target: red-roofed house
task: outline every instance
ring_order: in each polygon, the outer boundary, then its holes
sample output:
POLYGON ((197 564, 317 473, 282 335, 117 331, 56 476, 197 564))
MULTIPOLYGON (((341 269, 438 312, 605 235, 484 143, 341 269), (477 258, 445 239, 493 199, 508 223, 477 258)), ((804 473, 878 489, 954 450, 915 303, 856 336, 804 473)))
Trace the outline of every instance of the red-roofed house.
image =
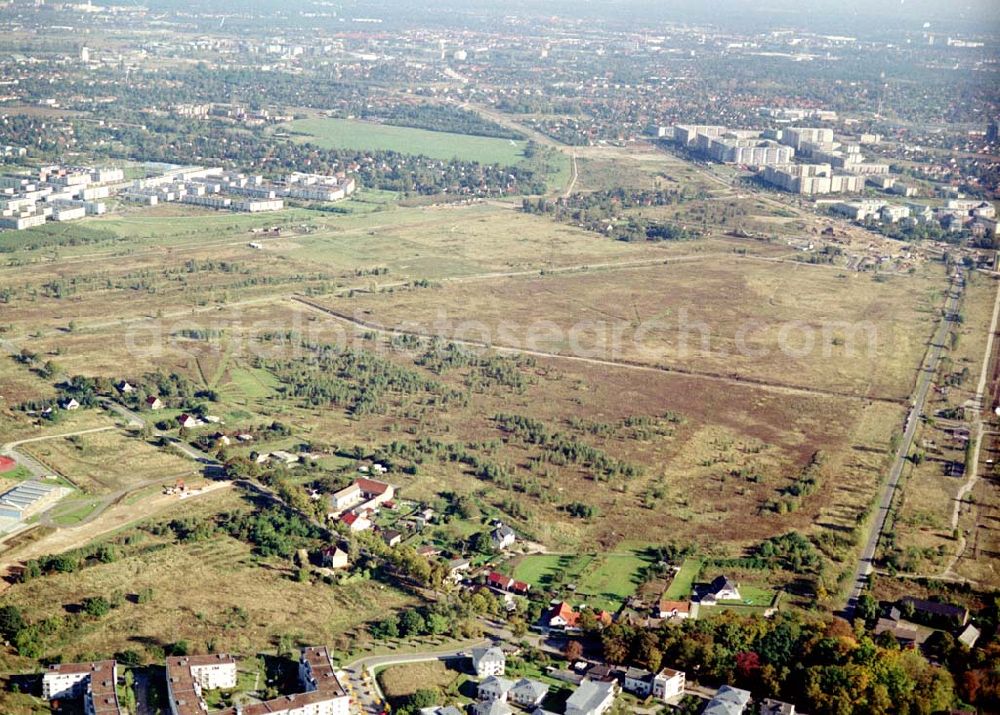
POLYGON ((358 532, 367 530, 372 528, 373 524, 366 516, 355 513, 346 513, 340 517, 340 521, 346 525, 351 532, 358 532))
POLYGON ((690 602, 686 601, 677 601, 661 599, 658 606, 659 612, 659 618, 668 619, 687 619, 690 615, 690 602))
POLYGON ((330 498, 330 505, 331 515, 333 516, 358 506, 357 512, 365 509, 374 510, 392 500, 395 493, 395 487, 385 482, 366 478, 358 478, 350 485, 334 493, 330 498))
POLYGON ((487 585, 501 591, 514 593, 523 595, 528 593, 531 585, 501 574, 495 571, 491 571, 488 575, 486 581, 487 585))
POLYGON ((579 613, 573 610, 572 606, 565 602, 561 602, 552 608, 549 614, 548 623, 550 628, 560 628, 566 630, 571 630, 578 629, 579 613))

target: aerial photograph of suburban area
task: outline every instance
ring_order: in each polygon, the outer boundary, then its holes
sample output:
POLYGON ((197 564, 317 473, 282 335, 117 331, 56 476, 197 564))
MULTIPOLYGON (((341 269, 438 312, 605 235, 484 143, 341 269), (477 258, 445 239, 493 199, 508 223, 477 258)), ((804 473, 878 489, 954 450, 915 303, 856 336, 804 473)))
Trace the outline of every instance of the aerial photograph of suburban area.
POLYGON ((941 715, 1000 713, 1000 0, 243 0, 0 0, 0 715, 941 715))

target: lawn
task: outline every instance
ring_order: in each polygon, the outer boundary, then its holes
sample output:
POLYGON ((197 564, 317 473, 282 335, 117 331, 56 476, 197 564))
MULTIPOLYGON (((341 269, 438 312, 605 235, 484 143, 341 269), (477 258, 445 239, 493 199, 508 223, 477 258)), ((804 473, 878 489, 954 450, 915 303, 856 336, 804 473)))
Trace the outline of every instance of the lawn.
POLYGON ((742 597, 740 601, 719 601, 720 605, 737 605, 757 607, 769 607, 774 600, 775 592, 772 588, 761 586, 757 586, 750 584, 739 584, 739 590, 742 597))
POLYGON ((575 556, 563 554, 536 554, 526 556, 517 564, 512 577, 530 584, 534 588, 548 589, 563 583, 570 583, 577 579, 593 558, 589 556, 575 556))
POLYGON ((31 478, 31 473, 28 469, 21 465, 19 465, 10 470, 0 473, 0 483, 11 482, 18 482, 31 478))
POLYGON ((652 561, 637 551, 577 556, 563 554, 538 554, 526 556, 520 560, 514 569, 513 577, 531 584, 535 589, 553 589, 572 584, 576 586, 574 600, 584 602, 596 608, 617 610, 625 599, 634 594, 641 582, 641 573, 652 561))
POLYGON ((702 560, 688 556, 684 561, 681 566, 679 571, 676 573, 663 597, 668 600, 685 600, 691 597, 694 583, 700 573, 702 566, 702 560))
POLYGON ((634 594, 642 582, 642 573, 651 563, 651 559, 637 552, 596 555, 577 584, 577 595, 583 597, 593 607, 615 611, 620 607, 623 601, 634 594))
POLYGON ((371 150, 387 150, 409 154, 420 154, 436 159, 447 160, 455 158, 489 164, 512 165, 522 161, 525 142, 378 124, 354 120, 320 118, 298 120, 285 125, 289 131, 298 134, 297 138, 314 143, 325 148, 371 150))
POLYGON ((54 523, 63 527, 76 525, 83 520, 93 512, 101 502, 100 498, 80 500, 64 501, 52 511, 50 515, 54 523))

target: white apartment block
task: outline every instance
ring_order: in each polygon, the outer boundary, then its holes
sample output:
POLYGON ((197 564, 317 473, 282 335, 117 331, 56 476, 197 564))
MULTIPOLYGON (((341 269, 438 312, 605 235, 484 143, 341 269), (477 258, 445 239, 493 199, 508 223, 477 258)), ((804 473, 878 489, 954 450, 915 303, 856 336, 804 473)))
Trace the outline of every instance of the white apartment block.
POLYGON ((789 164, 785 165, 767 166, 759 175, 766 182, 786 191, 806 195, 814 195, 834 193, 856 193, 863 190, 865 181, 863 176, 852 174, 834 174, 832 167, 828 164, 789 164))
POLYGON ((118 701, 116 688, 118 672, 117 663, 113 660, 85 663, 51 665, 42 678, 43 697, 49 701, 83 699, 84 711, 87 715, 122 715, 122 710, 118 701))
POLYGON ((699 135, 710 137, 718 137, 723 135, 727 130, 725 126, 712 125, 674 125, 674 137, 675 141, 683 146, 691 146, 699 135))
POLYGON ((815 144, 822 146, 832 144, 834 140, 834 134, 832 129, 822 128, 796 127, 791 127, 783 129, 781 142, 794 148, 799 151, 804 143, 815 144))
POLYGON ((686 676, 684 672, 668 668, 664 668, 655 677, 653 681, 652 696, 660 700, 664 701, 682 694, 686 685, 686 676))
MULTIPOLYGON (((278 697, 267 701, 235 707, 213 713, 213 715, 350 715, 350 699, 332 663, 328 650, 324 647, 302 648, 299 664, 299 674, 303 692, 278 697)), ((204 690, 236 688, 237 662, 230 656, 221 654, 199 656, 167 658, 168 690, 172 715, 206 715, 208 710, 202 694, 204 690)))

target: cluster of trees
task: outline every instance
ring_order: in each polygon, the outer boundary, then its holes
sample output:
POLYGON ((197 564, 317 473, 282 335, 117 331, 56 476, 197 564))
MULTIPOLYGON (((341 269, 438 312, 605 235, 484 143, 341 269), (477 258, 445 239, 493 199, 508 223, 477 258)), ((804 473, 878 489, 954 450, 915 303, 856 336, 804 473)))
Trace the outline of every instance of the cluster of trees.
POLYGON ((757 697, 776 697, 796 704, 804 710, 822 715, 844 715, 861 711, 873 715, 928 714, 948 708, 955 699, 954 679, 947 669, 930 664, 917 650, 900 650, 891 637, 873 640, 866 632, 853 630, 844 620, 810 620, 790 611, 771 619, 738 616, 729 612, 710 619, 689 620, 652 631, 615 623, 598 634, 605 658, 613 664, 634 664, 656 671, 665 664, 696 674, 702 683, 727 683, 748 689, 757 697))
POLYGON ((358 115, 365 119, 380 120, 386 124, 424 129, 435 131, 519 140, 524 139, 524 135, 487 119, 472 111, 449 105, 424 103, 418 104, 380 103, 363 105, 358 115))
POLYGON ((819 487, 821 476, 821 470, 826 460, 825 454, 821 451, 817 451, 791 484, 780 490, 780 498, 769 501, 768 506, 772 511, 780 513, 792 512, 799 508, 803 499, 814 493, 819 487))
POLYGON ((409 609, 369 624, 369 631, 373 637, 381 639, 391 639, 405 637, 451 634, 457 637, 474 637, 482 631, 475 619, 479 616, 504 616, 507 612, 503 599, 485 591, 480 591, 472 595, 444 599, 427 606, 409 609))
POLYGON ((535 380, 525 370, 536 367, 536 362, 533 357, 520 355, 516 356, 506 356, 480 351, 473 351, 451 342, 436 341, 416 360, 417 364, 427 368, 437 374, 443 374, 452 369, 472 368, 464 383, 471 389, 480 392, 494 386, 506 387, 522 393, 535 380))
POLYGON ((662 221, 649 220, 639 216, 624 214, 627 209, 664 206, 683 202, 688 198, 683 190, 629 190, 618 188, 592 193, 577 193, 554 200, 542 198, 536 200, 522 199, 522 212, 549 215, 557 220, 607 235, 621 241, 670 241, 695 239, 701 235, 698 230, 662 221))
POLYGON ((655 437, 669 436, 673 434, 675 426, 682 423, 684 418, 678 413, 669 411, 657 417, 645 415, 632 415, 613 423, 602 423, 585 420, 576 416, 570 416, 567 421, 571 428, 594 436, 603 437, 621 436, 627 439, 646 440, 655 437))
POLYGON ((256 552, 265 557, 291 558, 297 549, 316 545, 323 537, 322 531, 309 521, 291 510, 274 506, 264 510, 259 510, 248 514, 230 515, 219 525, 230 535, 243 541, 254 545, 256 552))
POLYGON ((629 479, 641 475, 641 467, 610 456, 600 450, 559 432, 550 431, 543 422, 526 416, 500 413, 493 417, 499 429, 526 444, 540 446, 543 450, 543 460, 555 464, 580 464, 594 471, 596 479, 604 481, 620 477, 629 479))
POLYGON ((48 555, 26 561, 21 571, 19 578, 21 582, 27 582, 46 575, 58 573, 73 573, 88 566, 103 563, 111 563, 117 560, 119 552, 116 546, 110 543, 94 544, 54 555, 48 555))
POLYGON ((311 355, 291 361, 272 361, 264 364, 282 383, 285 394, 311 406, 341 405, 354 415, 381 414, 387 412, 389 395, 427 396, 429 404, 445 405, 456 401, 462 403, 467 399, 464 394, 368 351, 350 349, 340 350, 330 346, 317 348, 311 355))

